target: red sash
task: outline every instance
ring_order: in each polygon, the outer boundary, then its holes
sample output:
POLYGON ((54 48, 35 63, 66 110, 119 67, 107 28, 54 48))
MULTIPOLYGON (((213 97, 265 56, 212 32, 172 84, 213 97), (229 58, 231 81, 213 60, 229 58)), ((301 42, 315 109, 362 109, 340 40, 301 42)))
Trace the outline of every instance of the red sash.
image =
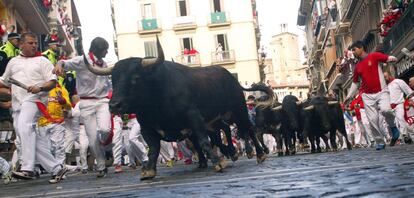
POLYGON ((412 125, 414 122, 414 117, 412 116, 408 116, 408 110, 410 109, 409 100, 410 99, 406 99, 404 102, 404 118, 409 125, 412 125))
POLYGON ((42 114, 49 122, 54 123, 62 123, 64 120, 64 118, 52 118, 48 111, 47 112, 47 108, 42 102, 38 101, 37 100, 36 104, 38 108, 42 114))

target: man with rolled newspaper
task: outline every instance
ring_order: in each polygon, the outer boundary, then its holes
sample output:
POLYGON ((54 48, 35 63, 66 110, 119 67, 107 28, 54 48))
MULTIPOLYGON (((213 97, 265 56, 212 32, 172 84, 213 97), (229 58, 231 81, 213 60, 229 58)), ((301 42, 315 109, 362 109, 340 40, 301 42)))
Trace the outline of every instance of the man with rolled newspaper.
POLYGON ((14 122, 13 124, 17 135, 16 144, 18 156, 21 166, 20 170, 13 171, 13 176, 20 179, 35 179, 34 171, 35 161, 38 161, 52 176, 54 183, 59 182, 68 169, 60 163, 52 156, 50 145, 50 137, 46 134, 39 134, 36 130, 36 124, 40 115, 36 102, 41 102, 45 103, 48 95, 48 91, 55 87, 56 83, 56 76, 52 73, 53 67, 49 60, 37 53, 38 43, 38 39, 35 34, 28 32, 21 35, 20 46, 21 50, 20 55, 9 61, 5 72, 0 79, 0 87, 11 87, 12 93, 12 106, 14 122))

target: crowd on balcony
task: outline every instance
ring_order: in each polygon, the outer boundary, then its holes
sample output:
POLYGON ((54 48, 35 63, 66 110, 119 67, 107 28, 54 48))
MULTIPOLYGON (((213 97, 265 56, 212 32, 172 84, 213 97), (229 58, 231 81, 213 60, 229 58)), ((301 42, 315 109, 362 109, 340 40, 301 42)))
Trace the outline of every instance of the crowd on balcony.
POLYGON ((388 8, 383 11, 383 18, 378 26, 380 27, 380 36, 385 37, 387 36, 389 31, 398 21, 409 5, 409 4, 413 2, 413 0, 400 0, 398 1, 393 1, 388 7, 388 8))

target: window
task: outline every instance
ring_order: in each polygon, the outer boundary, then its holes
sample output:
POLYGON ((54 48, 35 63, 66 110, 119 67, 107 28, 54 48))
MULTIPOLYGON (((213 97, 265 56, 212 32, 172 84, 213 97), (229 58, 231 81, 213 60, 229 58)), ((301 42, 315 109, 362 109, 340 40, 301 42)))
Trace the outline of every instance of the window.
POLYGON ((154 8, 155 8, 153 3, 143 3, 145 4, 141 4, 141 10, 142 18, 145 19, 151 19, 155 18, 155 12, 154 8))
POLYGON ((221 12, 222 11, 221 4, 221 0, 213 0, 213 4, 214 10, 213 12, 221 12))
POLYGON ((180 39, 181 49, 181 50, 183 54, 185 49, 190 50, 194 47, 193 46, 192 38, 188 37, 186 38, 182 38, 180 39))
POLYGON ((157 51, 156 42, 154 41, 146 41, 148 42, 144 42, 145 56, 148 57, 157 57, 157 51))
POLYGON ((343 52, 345 48, 344 47, 344 40, 343 36, 339 36, 335 37, 336 52, 336 56, 339 57, 340 57, 344 56, 343 52))
POLYGON ((186 16, 188 15, 187 10, 187 5, 186 0, 179 0, 178 2, 179 12, 179 16, 186 16))
POLYGON ((217 34, 215 37, 216 43, 216 47, 217 47, 219 43, 220 43, 222 47, 222 51, 228 51, 227 35, 225 34, 217 34))

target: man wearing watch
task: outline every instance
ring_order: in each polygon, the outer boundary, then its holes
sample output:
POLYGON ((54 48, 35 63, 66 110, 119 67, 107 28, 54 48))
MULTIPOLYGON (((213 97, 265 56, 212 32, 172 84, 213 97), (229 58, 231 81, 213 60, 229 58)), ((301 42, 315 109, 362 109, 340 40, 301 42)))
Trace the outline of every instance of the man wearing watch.
POLYGON ((45 103, 48 95, 48 91, 55 87, 56 83, 56 76, 52 73, 53 67, 49 60, 37 53, 38 45, 38 40, 35 34, 28 32, 21 35, 20 46, 21 50, 20 55, 9 61, 5 72, 0 79, 0 87, 11 87, 12 91, 12 106, 14 122, 13 124, 16 132, 16 140, 17 154, 21 167, 19 171, 14 171, 12 176, 22 179, 34 179, 34 169, 35 161, 39 161, 43 168, 52 174, 53 182, 59 182, 61 178, 66 172, 67 168, 58 162, 52 155, 49 143, 50 139, 47 134, 41 134, 37 133, 35 128, 40 114, 36 102, 41 102, 45 103), (9 82, 10 79, 14 79, 27 86, 27 90, 9 82))

